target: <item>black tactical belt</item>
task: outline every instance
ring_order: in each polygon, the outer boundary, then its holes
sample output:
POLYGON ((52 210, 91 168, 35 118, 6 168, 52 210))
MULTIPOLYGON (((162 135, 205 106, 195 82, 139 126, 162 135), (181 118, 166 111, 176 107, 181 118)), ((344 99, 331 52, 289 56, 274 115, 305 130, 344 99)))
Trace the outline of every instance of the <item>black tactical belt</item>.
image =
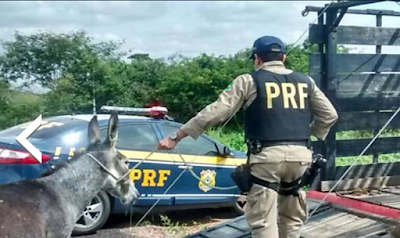
POLYGON ((309 140, 286 141, 269 141, 251 140, 247 140, 247 145, 251 154, 257 154, 261 152, 263 148, 268 147, 283 145, 297 145, 304 146, 309 148, 310 147, 310 143, 309 140))
POLYGON ((294 196, 298 196, 298 191, 301 187, 300 188, 300 183, 302 179, 303 175, 294 181, 289 183, 281 181, 281 183, 276 183, 278 182, 272 183, 258 178, 252 175, 250 175, 250 182, 254 184, 258 184, 258 185, 272 189, 277 192, 281 195, 286 196, 290 196, 290 195, 294 196))
POLYGON ((306 140, 302 140, 298 141, 260 141, 260 143, 263 148, 266 147, 276 146, 283 145, 298 145, 307 147, 308 143, 308 141, 306 140))
POLYGON ((275 190, 277 193, 279 190, 280 184, 276 182, 275 183, 269 182, 265 180, 260 179, 252 175, 250 175, 250 182, 265 187, 275 190))

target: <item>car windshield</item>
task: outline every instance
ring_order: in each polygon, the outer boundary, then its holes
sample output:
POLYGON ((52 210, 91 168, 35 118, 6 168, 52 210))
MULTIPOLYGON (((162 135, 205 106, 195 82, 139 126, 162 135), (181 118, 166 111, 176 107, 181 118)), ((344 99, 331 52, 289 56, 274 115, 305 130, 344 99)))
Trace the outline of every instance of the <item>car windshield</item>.
MULTIPOLYGON (((54 118, 43 119, 41 125, 29 138, 43 139, 50 138, 65 132, 69 130, 72 130, 78 127, 88 126, 88 122, 84 120, 75 119, 68 117, 58 117, 54 118)), ((32 122, 28 122, 2 131, 0 133, 0 137, 16 137, 21 134, 21 132, 27 128, 32 122)))

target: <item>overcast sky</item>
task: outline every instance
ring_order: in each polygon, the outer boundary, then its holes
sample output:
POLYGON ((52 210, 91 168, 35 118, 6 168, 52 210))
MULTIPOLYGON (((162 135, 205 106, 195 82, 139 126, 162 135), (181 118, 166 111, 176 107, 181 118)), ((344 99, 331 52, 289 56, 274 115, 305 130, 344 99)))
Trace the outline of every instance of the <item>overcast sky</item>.
MULTIPOLYGON (((311 13, 306 17, 302 17, 301 12, 307 5, 324 6, 327 1, 312 2, 308 1, 292 1, 220 2, 213 1, 195 2, 170 2, 166 1, 158 2, 130 2, 126 1, 116 2, 75 2, 69 1, 47 2, 0 1, 0 40, 12 39, 14 31, 31 34, 40 31, 66 32, 78 30, 83 30, 98 40, 125 40, 124 49, 129 49, 136 53, 148 53, 153 57, 166 57, 175 53, 180 53, 187 56, 193 56, 203 53, 218 55, 229 55, 251 46, 256 38, 263 35, 274 35, 280 37, 287 43, 293 43, 316 17, 316 13, 311 13)), ((343 24, 348 25, 359 25, 374 26, 375 18, 371 16, 346 15, 343 24)), ((394 2, 383 2, 357 8, 374 8, 400 11, 400 6, 394 2)), ((383 25, 387 27, 400 27, 400 20, 393 17, 384 17, 383 25)))

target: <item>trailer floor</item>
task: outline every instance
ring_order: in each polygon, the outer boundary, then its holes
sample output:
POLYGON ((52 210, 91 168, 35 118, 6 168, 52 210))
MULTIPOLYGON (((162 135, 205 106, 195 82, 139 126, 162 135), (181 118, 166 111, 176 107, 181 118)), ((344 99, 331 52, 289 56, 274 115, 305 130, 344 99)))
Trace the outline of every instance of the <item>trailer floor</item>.
POLYGON ((314 215, 303 228, 301 237, 306 238, 318 238, 322 237, 331 238, 337 238, 341 237, 346 238, 376 238, 380 237, 383 238, 391 237, 389 233, 394 225, 388 224, 383 220, 375 219, 372 217, 364 217, 364 214, 358 214, 354 211, 349 211, 345 209, 329 205, 325 210, 314 215))
MULTIPOLYGON (((391 231, 396 227, 400 227, 400 187, 392 187, 374 191, 374 192, 354 193, 329 194, 328 202, 323 203, 305 225, 302 230, 301 238, 387 238, 391 237, 391 231)), ((250 230, 244 217, 242 216, 216 226, 212 227, 189 236, 186 238, 221 238, 225 237, 232 238, 238 238, 251 237, 250 230)), ((308 204, 310 214, 318 205, 321 198, 326 194, 313 191, 309 193, 308 204)))

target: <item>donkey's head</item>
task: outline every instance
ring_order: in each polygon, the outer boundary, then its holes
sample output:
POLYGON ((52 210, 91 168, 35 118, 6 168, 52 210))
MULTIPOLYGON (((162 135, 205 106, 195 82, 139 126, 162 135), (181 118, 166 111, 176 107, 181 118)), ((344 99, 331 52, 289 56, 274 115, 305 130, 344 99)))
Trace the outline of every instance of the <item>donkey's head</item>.
POLYGON ((104 190, 113 196, 120 198, 122 203, 126 205, 132 203, 137 200, 139 194, 132 181, 129 177, 129 168, 127 165, 127 158, 118 152, 115 147, 117 142, 118 134, 118 115, 116 112, 112 112, 109 122, 108 129, 108 135, 104 142, 100 142, 100 131, 96 115, 93 117, 89 124, 88 133, 89 145, 86 151, 95 158, 94 159, 101 163, 99 166, 102 167, 103 172, 107 174, 107 178, 104 182, 103 190, 104 190))

